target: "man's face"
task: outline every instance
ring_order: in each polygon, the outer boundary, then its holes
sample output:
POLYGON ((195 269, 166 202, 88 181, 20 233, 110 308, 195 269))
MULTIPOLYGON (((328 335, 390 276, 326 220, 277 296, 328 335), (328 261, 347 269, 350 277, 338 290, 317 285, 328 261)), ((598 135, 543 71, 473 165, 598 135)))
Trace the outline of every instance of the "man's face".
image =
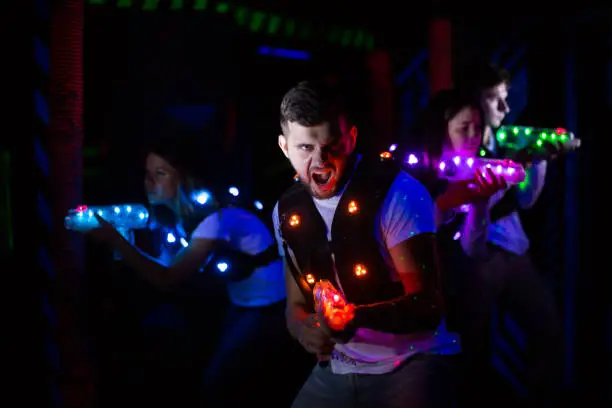
POLYGON ((354 150, 357 135, 356 128, 349 129, 345 119, 341 117, 338 121, 338 125, 334 126, 327 122, 314 126, 306 127, 294 122, 289 122, 285 130, 285 134, 278 137, 279 146, 292 165, 304 185, 308 187, 313 197, 318 198, 330 198, 338 191, 340 181, 346 169, 347 159, 354 150))
POLYGON ((508 93, 508 87, 506 83, 502 83, 498 85, 484 90, 481 96, 481 104, 484 112, 487 125, 493 128, 499 127, 505 117, 510 111, 507 101, 508 93))

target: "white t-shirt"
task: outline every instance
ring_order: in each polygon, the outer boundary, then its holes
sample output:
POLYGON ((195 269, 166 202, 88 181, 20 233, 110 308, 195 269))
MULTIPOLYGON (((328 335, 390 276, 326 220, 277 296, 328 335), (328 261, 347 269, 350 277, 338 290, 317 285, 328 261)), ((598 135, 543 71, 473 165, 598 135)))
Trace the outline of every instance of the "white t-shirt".
MULTIPOLYGON (((228 242, 231 248, 253 255, 260 253, 269 247, 274 241, 272 236, 265 224, 256 216, 248 211, 238 208, 225 208, 208 216, 197 226, 192 235, 192 240, 197 238, 222 240, 228 242)), ((285 299, 286 293, 282 261, 280 259, 270 264, 256 269, 254 273, 246 279, 236 282, 228 282, 227 286, 230 299, 235 305, 250 307, 266 306, 285 299)))
MULTIPOLYGON (((460 352, 460 343, 458 334, 448 333, 443 321, 436 331, 401 335, 381 332, 361 327, 349 343, 336 345, 332 354, 331 366, 334 373, 339 374, 357 373, 372 374, 383 374, 391 371, 409 357, 420 352, 426 352, 436 354, 455 354, 460 352)), ((377 216, 377 222, 381 229, 376 231, 376 238, 380 244, 380 250, 392 269, 392 264, 388 249, 418 234, 435 232, 434 211, 433 200, 424 186, 402 170, 392 184, 377 216)), ((327 227, 328 239, 331 239, 331 226, 335 212, 343 192, 328 199, 312 199, 327 227)), ((274 229, 280 252, 284 257, 284 252, 279 231, 280 226, 277 202, 273 214, 274 229)))

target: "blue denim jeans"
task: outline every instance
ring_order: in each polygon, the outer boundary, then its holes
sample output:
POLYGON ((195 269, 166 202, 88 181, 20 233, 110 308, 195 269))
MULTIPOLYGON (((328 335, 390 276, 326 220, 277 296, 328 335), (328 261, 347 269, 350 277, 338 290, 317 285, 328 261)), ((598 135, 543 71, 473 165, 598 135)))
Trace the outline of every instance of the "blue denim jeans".
POLYGON ((333 374, 330 365, 317 365, 298 394, 293 403, 292 408, 397 408, 451 408, 454 403, 457 389, 456 380, 457 356, 447 356, 427 354, 419 354, 409 359, 392 372, 378 375, 362 374, 333 374))

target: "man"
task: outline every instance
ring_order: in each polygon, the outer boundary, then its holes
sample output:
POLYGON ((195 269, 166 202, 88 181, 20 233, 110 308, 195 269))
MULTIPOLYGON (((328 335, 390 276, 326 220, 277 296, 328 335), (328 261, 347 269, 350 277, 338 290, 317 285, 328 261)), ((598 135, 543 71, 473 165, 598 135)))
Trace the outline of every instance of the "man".
MULTIPOLYGON (((518 209, 529 209, 534 206, 542 191, 546 176, 547 160, 537 160, 529 155, 524 151, 514 153, 515 158, 527 165, 527 183, 521 184, 520 188, 512 189, 506 201, 511 201, 490 225, 488 232, 490 242, 506 251, 518 255, 526 255, 529 248, 529 241, 520 221, 518 209)), ((457 88, 473 95, 480 100, 485 118, 485 126, 483 138, 483 145, 491 156, 498 158, 507 153, 501 151, 494 136, 495 130, 500 127, 506 115, 511 111, 507 101, 510 82, 509 74, 505 71, 488 64, 482 64, 476 63, 468 67, 457 82, 457 88)), ((493 203, 499 201, 507 192, 502 192, 492 199, 493 203)))
MULTIPOLYGON (((527 182, 494 194, 489 201, 489 211, 479 218, 472 217, 471 233, 463 238, 473 241, 462 245, 468 254, 483 261, 482 268, 483 287, 478 291, 483 299, 473 301, 480 304, 473 309, 482 311, 482 317, 473 319, 488 327, 495 302, 515 320, 527 337, 526 383, 529 389, 530 401, 534 406, 550 406, 558 394, 562 359, 561 349, 562 337, 560 321, 553 297, 529 258, 529 240, 522 226, 518 210, 531 208, 535 204, 543 189, 546 176, 547 160, 562 152, 564 147, 548 145, 548 155, 535 157, 526 149, 516 152, 502 152, 494 136, 495 129, 499 127, 510 110, 507 100, 510 83, 508 73, 489 64, 476 63, 467 67, 457 82, 457 88, 478 98, 485 115, 485 127, 483 144, 491 157, 511 157, 525 165, 527 182), (487 240, 485 252, 469 249, 485 247, 476 241, 487 240)), ((482 348, 487 350, 489 342, 487 338, 482 338, 482 348)))
POLYGON ((337 90, 323 84, 303 81, 286 93, 281 104, 279 145, 300 179, 278 201, 273 215, 276 237, 285 262, 287 293, 287 323, 290 333, 309 352, 317 356, 318 363, 294 401, 293 407, 452 407, 454 386, 454 355, 460 351, 456 335, 447 332, 444 323, 444 306, 441 300, 435 245, 434 205, 426 189, 414 179, 388 162, 370 162, 354 152, 358 129, 351 124, 337 90), (319 280, 329 280, 346 301, 356 306, 354 316, 341 330, 331 330, 325 316, 313 309, 313 287, 319 280))

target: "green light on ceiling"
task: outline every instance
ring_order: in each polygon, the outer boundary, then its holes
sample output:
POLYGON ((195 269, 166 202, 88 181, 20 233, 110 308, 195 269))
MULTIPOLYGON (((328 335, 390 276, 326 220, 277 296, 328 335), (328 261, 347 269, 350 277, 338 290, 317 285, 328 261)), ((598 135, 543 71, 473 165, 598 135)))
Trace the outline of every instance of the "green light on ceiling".
POLYGON ((295 20, 291 19, 285 21, 285 35, 289 37, 293 36, 295 33, 296 28, 296 24, 295 20))
POLYGON ((344 30, 334 27, 330 29, 322 25, 316 25, 310 22, 298 22, 294 19, 287 19, 280 15, 272 15, 259 11, 252 11, 245 7, 234 7, 228 0, 211 2, 207 0, 191 0, 187 2, 183 0, 148 0, 114 0, 110 2, 106 0, 86 0, 91 5, 113 5, 124 10, 135 6, 144 11, 162 10, 166 8, 159 8, 160 4, 168 4, 168 10, 180 11, 191 5, 192 9, 198 11, 212 10, 220 14, 225 14, 233 11, 235 21, 239 26, 247 27, 253 32, 260 32, 264 30, 270 35, 280 34, 289 37, 293 37, 297 34, 300 39, 305 40, 316 38, 327 38, 329 43, 333 44, 370 50, 374 49, 374 37, 362 31, 344 30))
POLYGON ((170 5, 170 10, 179 10, 183 9, 184 5, 184 0, 172 0, 171 7, 170 5))
POLYGON ((355 36, 353 42, 353 46, 358 48, 362 46, 364 42, 365 36, 363 32, 364 31, 358 31, 355 36))
POLYGON ((234 14, 234 18, 236 22, 239 26, 243 26, 246 24, 248 17, 248 10, 244 7, 240 7, 236 9, 234 14))
POLYGON ((194 3, 194 10, 206 10, 208 5, 208 0, 196 0, 194 3))
POLYGON ((345 30, 342 34, 341 41, 341 45, 346 47, 347 46, 350 44, 352 33, 350 30, 345 30))
POLYGON ((276 15, 272 15, 269 20, 268 25, 268 33, 271 34, 275 34, 278 30, 281 24, 281 17, 276 15))
POLYGON ((142 10, 147 11, 155 10, 157 7, 158 0, 145 0, 142 7, 142 10))
POLYGON ((251 18, 250 26, 249 29, 253 32, 257 32, 262 28, 264 20, 265 20, 266 16, 266 14, 262 12, 254 12, 251 18))
POLYGON ((230 4, 222 2, 224 3, 217 3, 216 9, 217 13, 223 14, 228 12, 229 10, 229 5, 230 4))

